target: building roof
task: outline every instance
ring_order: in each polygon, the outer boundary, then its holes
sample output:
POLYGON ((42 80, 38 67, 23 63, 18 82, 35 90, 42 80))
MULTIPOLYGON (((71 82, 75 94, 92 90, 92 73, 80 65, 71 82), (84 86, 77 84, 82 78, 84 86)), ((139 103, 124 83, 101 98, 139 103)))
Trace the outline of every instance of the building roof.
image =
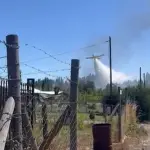
MULTIPOLYGON (((39 94, 53 95, 55 95, 55 91, 44 91, 34 88, 34 93, 39 94)), ((8 86, 8 82, 4 83, 6 84, 1 84, 0 86, 3 87, 7 88, 8 86)), ((24 91, 26 93, 27 90, 23 91, 25 90, 21 88, 21 87, 20 85, 21 91, 21 92, 24 91)), ((62 92, 64 91, 59 91, 59 93, 58 94, 64 93, 62 92)), ((0 79, 0 81, 1 81, 1 80, 0 79)))
MULTIPOLYGON (((55 95, 55 91, 43 91, 36 89, 34 89, 34 93, 39 94, 44 94, 51 95, 55 95)), ((64 93, 62 92, 64 91, 59 91, 59 93, 58 94, 64 93)))

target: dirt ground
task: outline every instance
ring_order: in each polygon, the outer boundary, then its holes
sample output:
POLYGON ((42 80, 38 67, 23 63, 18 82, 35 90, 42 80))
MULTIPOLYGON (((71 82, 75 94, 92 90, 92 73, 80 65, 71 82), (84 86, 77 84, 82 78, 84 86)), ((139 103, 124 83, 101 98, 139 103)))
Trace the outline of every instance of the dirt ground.
POLYGON ((143 127, 147 130, 148 136, 146 137, 140 137, 140 139, 138 138, 126 138, 123 144, 113 144, 113 150, 150 150, 150 124, 142 124, 143 127))

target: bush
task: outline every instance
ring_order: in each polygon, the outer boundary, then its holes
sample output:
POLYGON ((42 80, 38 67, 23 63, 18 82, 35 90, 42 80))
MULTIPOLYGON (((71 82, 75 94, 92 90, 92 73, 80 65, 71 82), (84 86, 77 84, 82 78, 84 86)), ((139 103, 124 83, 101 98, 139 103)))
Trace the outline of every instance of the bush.
POLYGON ((83 130, 85 127, 84 123, 85 117, 84 115, 80 114, 78 114, 78 128, 79 130, 83 130))
POLYGON ((80 120, 79 122, 78 120, 78 128, 79 130, 83 130, 85 127, 83 121, 84 120, 80 120))
POLYGON ((135 94, 136 96, 135 95, 135 100, 138 106, 137 114, 139 118, 140 123, 141 122, 148 121, 150 120, 150 114, 149 116, 150 112, 150 94, 149 89, 143 89, 139 90, 136 90, 135 94))
POLYGON ((93 105, 88 105, 88 109, 90 109, 95 110, 96 108, 96 104, 91 104, 93 105))
POLYGON ((94 112, 90 112, 89 117, 92 121, 93 120, 95 119, 95 113, 94 112))

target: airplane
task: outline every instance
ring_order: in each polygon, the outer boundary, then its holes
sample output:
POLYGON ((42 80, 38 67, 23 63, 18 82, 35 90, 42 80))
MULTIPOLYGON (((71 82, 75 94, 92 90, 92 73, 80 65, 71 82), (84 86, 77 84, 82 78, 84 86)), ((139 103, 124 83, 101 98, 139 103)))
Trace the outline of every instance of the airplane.
POLYGON ((92 57, 86 57, 86 59, 100 59, 100 57, 104 56, 104 54, 96 56, 95 57, 93 53, 92 57))

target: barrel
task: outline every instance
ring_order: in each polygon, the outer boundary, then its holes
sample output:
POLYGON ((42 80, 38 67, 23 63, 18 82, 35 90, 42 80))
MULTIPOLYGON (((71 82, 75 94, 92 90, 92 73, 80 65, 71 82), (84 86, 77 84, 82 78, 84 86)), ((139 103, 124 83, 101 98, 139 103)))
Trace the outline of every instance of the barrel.
POLYGON ((104 124, 95 124, 92 126, 93 138, 93 150, 112 150, 111 134, 111 124, 106 123, 104 124))

